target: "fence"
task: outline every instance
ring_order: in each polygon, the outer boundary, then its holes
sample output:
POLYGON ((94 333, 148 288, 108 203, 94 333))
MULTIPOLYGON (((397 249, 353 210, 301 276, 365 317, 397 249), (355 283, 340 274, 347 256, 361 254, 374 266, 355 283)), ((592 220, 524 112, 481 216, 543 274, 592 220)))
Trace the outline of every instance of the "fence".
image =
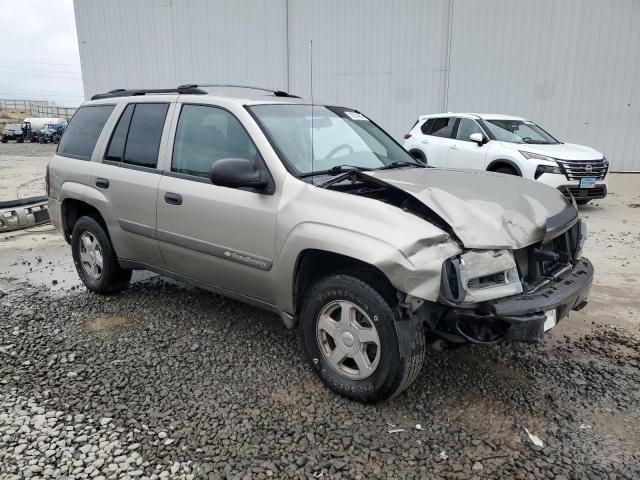
POLYGON ((47 101, 33 100, 0 99, 0 110, 7 110, 11 109, 20 110, 30 113, 28 116, 37 117, 50 117, 57 118, 57 117, 69 119, 75 112, 77 108, 53 106, 49 105, 47 101))

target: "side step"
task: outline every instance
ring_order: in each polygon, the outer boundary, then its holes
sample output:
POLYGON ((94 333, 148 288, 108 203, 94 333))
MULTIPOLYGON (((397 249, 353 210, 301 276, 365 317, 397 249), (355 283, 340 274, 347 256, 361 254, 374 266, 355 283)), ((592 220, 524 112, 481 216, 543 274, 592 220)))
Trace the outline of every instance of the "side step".
POLYGON ((9 201, 4 201, 0 202, 0 233, 12 231, 31 227, 48 223, 50 220, 48 209, 48 199, 45 195, 40 197, 34 197, 9 201))

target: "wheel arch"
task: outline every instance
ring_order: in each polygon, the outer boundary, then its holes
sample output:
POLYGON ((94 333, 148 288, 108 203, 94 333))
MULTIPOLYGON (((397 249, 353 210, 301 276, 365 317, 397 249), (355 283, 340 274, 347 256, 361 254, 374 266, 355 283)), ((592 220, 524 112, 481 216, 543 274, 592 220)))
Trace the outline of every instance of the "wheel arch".
POLYGON ((507 167, 511 168, 515 171, 517 175, 523 177, 521 168, 517 164, 517 163, 512 160, 502 158, 504 159, 496 159, 490 162, 486 169, 488 171, 494 171, 498 168, 503 167, 507 167))
POLYGON ((396 291, 388 277, 376 266, 356 258, 331 251, 313 248, 309 248, 300 252, 296 260, 292 281, 293 288, 292 293, 294 311, 297 315, 300 310, 303 298, 307 290, 321 279, 333 274, 345 273, 368 283, 392 305, 398 300, 394 295, 396 291))
POLYGON ((416 147, 413 147, 408 150, 409 154, 414 158, 424 163, 424 164, 428 164, 427 158, 425 152, 420 149, 416 147))

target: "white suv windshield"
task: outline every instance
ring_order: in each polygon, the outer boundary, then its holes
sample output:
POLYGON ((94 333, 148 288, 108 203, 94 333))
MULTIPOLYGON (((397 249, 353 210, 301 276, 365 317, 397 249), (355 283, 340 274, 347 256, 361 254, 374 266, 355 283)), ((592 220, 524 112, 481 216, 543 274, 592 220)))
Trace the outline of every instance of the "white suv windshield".
POLYGON ((530 121, 510 119, 485 119, 485 123, 496 140, 513 143, 542 144, 558 144, 558 141, 539 126, 530 121))
POLYGON ((282 104, 268 104, 249 107, 261 126, 284 161, 300 175, 329 170, 333 168, 347 167, 359 169, 376 169, 398 163, 417 165, 410 155, 387 134, 361 114, 352 110, 335 107, 282 104))

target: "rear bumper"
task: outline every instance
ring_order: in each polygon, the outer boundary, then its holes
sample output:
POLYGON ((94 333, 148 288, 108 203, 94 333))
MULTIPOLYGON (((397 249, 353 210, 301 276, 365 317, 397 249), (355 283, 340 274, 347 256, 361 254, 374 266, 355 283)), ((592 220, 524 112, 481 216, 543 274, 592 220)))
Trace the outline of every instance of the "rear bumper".
POLYGON ((570 270, 557 277, 550 283, 540 288, 534 293, 518 295, 474 305, 468 308, 452 308, 442 315, 433 330, 438 335, 454 343, 494 344, 506 341, 520 341, 532 343, 540 342, 544 337, 547 312, 555 310, 556 323, 567 316, 571 310, 578 310, 585 306, 593 278, 594 270, 590 261, 583 258, 570 270))

